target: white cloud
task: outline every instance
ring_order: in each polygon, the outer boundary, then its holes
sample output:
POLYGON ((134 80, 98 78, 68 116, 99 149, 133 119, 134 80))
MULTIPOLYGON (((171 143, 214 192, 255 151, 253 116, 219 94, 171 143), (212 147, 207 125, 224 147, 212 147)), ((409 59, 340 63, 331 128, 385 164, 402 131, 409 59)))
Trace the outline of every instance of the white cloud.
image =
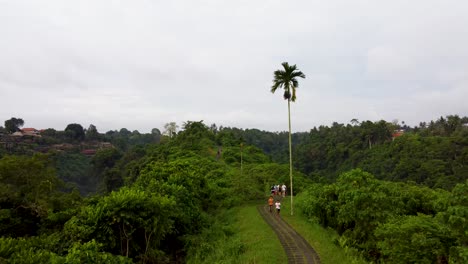
POLYGON ((297 102, 292 105, 293 130, 305 130, 335 121, 348 123, 351 118, 377 120, 383 118, 404 120, 413 124, 446 114, 468 115, 468 111, 462 98, 466 98, 468 63, 468 18, 465 14, 468 3, 454 0, 380 1, 363 0, 307 1, 303 0, 283 1, 242 0, 164 1, 139 0, 135 1, 61 1, 57 0, 33 1, 0 1, 0 97, 0 121, 14 116, 23 117, 27 126, 64 128, 68 123, 96 124, 100 131, 124 127, 146 131, 170 121, 203 120, 225 126, 254 127, 276 131, 287 129, 287 106, 280 93, 272 95, 269 91, 273 73, 284 60, 296 65, 308 76, 300 82, 297 102))

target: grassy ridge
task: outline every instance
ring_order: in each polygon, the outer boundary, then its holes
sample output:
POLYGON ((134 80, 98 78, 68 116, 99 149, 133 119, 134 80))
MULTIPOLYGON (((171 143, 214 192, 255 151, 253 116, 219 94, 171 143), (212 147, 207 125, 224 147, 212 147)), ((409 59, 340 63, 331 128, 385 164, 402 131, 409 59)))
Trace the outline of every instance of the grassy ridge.
POLYGON ((250 205, 239 208, 238 215, 238 222, 240 229, 240 234, 242 242, 246 245, 246 250, 240 258, 240 263, 287 263, 287 258, 278 238, 271 228, 263 219, 260 215, 255 205, 250 205))
MULTIPOLYGON (((217 220, 210 228, 205 230, 201 236, 198 236, 188 256, 187 263, 223 263, 227 264, 244 263, 254 263, 277 264, 287 263, 287 257, 280 243, 278 238, 269 225, 263 220, 256 207, 256 206, 264 201, 260 201, 253 204, 249 204, 229 209, 220 215, 217 220)), ((288 196, 282 203, 281 217, 309 242, 318 253, 323 264, 346 264, 350 263, 355 264, 367 263, 353 256, 353 252, 345 252, 347 251, 333 242, 338 240, 338 235, 332 230, 325 229, 319 225, 311 222, 304 216, 296 211, 294 216, 290 216, 290 200, 288 196)))
POLYGON ((275 263, 287 263, 287 257, 276 235, 267 223, 263 219, 258 212, 256 207, 259 203, 255 203, 229 209, 219 217, 215 223, 192 241, 193 245, 188 253, 187 263, 223 263, 227 264, 248 263, 268 264, 275 263))

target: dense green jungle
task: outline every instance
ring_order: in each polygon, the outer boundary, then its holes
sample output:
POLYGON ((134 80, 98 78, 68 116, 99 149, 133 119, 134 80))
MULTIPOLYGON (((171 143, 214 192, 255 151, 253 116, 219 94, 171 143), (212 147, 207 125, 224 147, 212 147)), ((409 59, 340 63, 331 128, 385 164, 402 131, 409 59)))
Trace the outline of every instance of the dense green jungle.
MULTIPOLYGON (((100 134, 94 126, 84 129, 79 124, 71 124, 63 131, 45 130, 40 138, 6 144, 0 149, 0 263, 212 263, 218 242, 236 235, 237 230, 230 227, 224 215, 227 209, 256 201, 262 201, 267 197, 272 184, 289 183, 288 146, 288 133, 208 125, 200 121, 186 121, 178 132, 173 124, 162 133, 157 129, 147 134, 123 129, 100 134), (82 154, 85 144, 96 146, 92 155, 82 154)), ((335 123, 292 135, 293 153, 295 208, 312 222, 335 231, 340 236, 334 243, 372 263, 468 263, 468 118, 451 115, 412 127, 397 122, 352 120, 350 124, 335 123)), ((243 253, 242 245, 235 244, 224 254, 239 255, 243 253)), ((0 135, 5 139, 15 130, 1 128, 0 135)))

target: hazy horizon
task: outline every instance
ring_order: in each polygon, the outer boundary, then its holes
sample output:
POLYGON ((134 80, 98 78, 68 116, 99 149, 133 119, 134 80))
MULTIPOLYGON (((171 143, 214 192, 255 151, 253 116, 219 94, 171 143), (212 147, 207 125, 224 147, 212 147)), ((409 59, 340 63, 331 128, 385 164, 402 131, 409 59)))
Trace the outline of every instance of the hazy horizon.
POLYGON ((274 94, 270 92, 274 72, 285 61, 296 65, 307 77, 299 82, 297 102, 291 105, 292 131, 306 131, 321 125, 329 126, 334 122, 349 124, 351 119, 378 121, 382 119, 390 122, 396 119, 412 126, 450 115, 468 116, 468 26, 468 2, 452 0, 379 1, 361 0, 307 1, 303 0, 195 1, 109 1, 61 1, 57 0, 31 1, 0 1, 0 96, 0 125, 12 117, 23 118, 26 127, 64 129, 68 123, 80 123, 85 129, 92 123, 102 132, 124 128, 147 133, 153 128, 163 129, 165 123, 203 120, 208 125, 215 123, 226 127, 253 128, 274 132, 287 130, 287 104, 280 91, 274 94))
MULTIPOLYGON (((236 128, 245 130, 250 129, 256 129, 269 132, 276 133, 287 133, 287 129, 281 130, 267 130, 254 127, 238 127, 220 124, 216 124, 218 130, 220 127, 227 128, 236 128)), ((151 133, 151 129, 147 131, 140 130, 129 127, 114 128, 108 129, 103 130, 98 127, 96 127, 99 133, 104 134, 109 131, 118 131, 124 128, 132 132, 136 130, 141 133, 151 133)), ((403 126, 402 121, 404 122, 404 125, 412 127, 418 126, 422 122, 426 122, 426 125, 432 121, 437 121, 440 117, 434 120, 429 120, 421 121, 417 124, 413 125, 407 123, 404 120, 383 120, 391 123, 395 121, 398 121, 399 124, 403 126)), ((26 128, 34 128, 38 130, 51 128, 57 131, 65 131, 66 126, 62 128, 46 127, 48 128, 42 127, 36 127, 28 126, 25 120, 25 125, 21 127, 21 129, 26 128)), ((183 130, 183 123, 187 121, 192 121, 196 122, 203 121, 203 123, 209 127, 213 124, 207 124, 204 120, 187 120, 177 124, 178 128, 177 132, 183 130)), ((324 124, 312 127, 306 130, 300 131, 293 131, 293 133, 309 132, 311 130, 315 128, 319 128, 320 126, 331 127, 335 121, 331 122, 333 123, 328 124, 324 124)), ((381 120, 359 120, 357 119, 359 123, 363 122, 368 121, 376 122, 381 120)), ((79 124, 86 130, 90 125, 95 125, 91 123, 88 125, 79 124)), ((152 127, 159 129, 162 134, 164 131, 164 127, 152 127)), ((347 125, 352 123, 350 122, 346 122, 342 123, 338 122, 336 123, 347 125)), ((3 122, 0 127, 4 127, 3 122)), ((461 118, 466 117, 458 115, 461 118)), ((447 116, 441 116, 441 117, 445 118, 447 116)), ((66 125, 74 123, 70 122, 66 125)), ((457 115, 456 113, 452 115, 457 115)))

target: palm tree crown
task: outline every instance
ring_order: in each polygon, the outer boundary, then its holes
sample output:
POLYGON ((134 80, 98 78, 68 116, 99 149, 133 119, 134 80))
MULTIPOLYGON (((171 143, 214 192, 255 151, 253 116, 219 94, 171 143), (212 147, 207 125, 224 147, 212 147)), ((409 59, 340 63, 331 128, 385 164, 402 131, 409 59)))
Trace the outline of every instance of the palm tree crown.
POLYGON ((283 62, 282 65, 285 70, 278 70, 274 71, 274 77, 273 84, 271 88, 271 92, 273 93, 279 88, 284 88, 284 94, 283 96, 285 100, 290 100, 295 103, 296 97, 296 89, 299 85, 297 77, 305 78, 305 76, 302 72, 297 69, 296 65, 289 65, 288 62, 283 62))

